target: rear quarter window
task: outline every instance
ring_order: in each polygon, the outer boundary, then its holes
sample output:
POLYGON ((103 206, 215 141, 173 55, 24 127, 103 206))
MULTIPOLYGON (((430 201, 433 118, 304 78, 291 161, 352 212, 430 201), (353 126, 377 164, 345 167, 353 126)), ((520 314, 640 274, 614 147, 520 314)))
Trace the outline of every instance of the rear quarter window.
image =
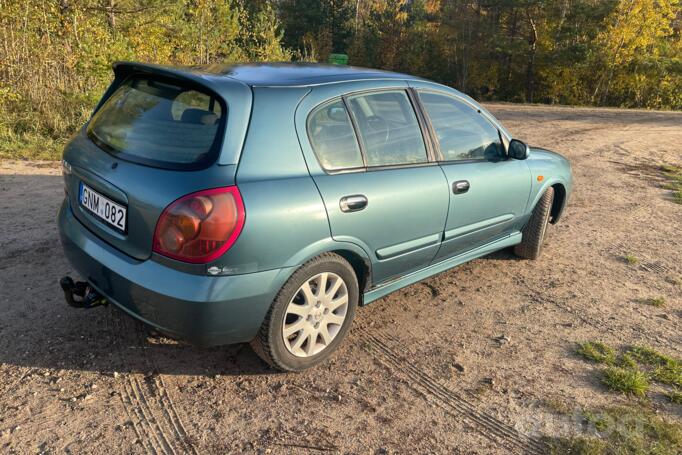
POLYGON ((351 121, 343 101, 338 99, 314 109, 308 119, 307 128, 310 141, 314 151, 322 167, 327 170, 335 170, 362 167, 364 164, 359 145, 352 126, 351 121))
POLYGON ((88 136, 102 148, 125 159, 153 166, 177 169, 190 169, 209 164, 215 160, 222 139, 227 107, 223 101, 206 90, 177 81, 138 76, 130 78, 123 82, 94 115, 88 127, 88 136))

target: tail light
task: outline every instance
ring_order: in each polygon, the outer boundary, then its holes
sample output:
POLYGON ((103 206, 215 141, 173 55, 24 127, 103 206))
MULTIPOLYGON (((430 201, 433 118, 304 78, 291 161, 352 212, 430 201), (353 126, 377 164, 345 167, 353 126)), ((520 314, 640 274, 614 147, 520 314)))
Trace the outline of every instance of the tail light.
POLYGON ((196 263, 208 263, 224 254, 234 243, 242 230, 245 218, 245 212, 241 196, 236 185, 191 193, 170 204, 163 212, 158 220, 154 235, 153 251, 162 255, 185 262, 196 263))

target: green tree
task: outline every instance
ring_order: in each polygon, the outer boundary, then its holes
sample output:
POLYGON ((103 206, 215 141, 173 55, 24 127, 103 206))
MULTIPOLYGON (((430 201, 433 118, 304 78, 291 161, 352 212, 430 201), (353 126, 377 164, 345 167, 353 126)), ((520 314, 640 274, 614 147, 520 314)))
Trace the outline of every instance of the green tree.
POLYGON ((284 26, 284 44, 288 47, 297 50, 301 55, 314 54, 322 61, 326 60, 329 54, 333 52, 342 53, 346 51, 350 43, 356 1, 350 0, 282 0, 279 5, 279 10, 284 26))
MULTIPOLYGON (((643 105, 642 91, 652 91, 653 87, 647 87, 646 81, 656 83, 655 76, 665 76, 655 70, 662 68, 656 64, 662 59, 679 57, 680 53, 669 55, 670 51, 679 50, 679 31, 673 34, 672 22, 679 13, 679 0, 621 0, 615 10, 607 19, 607 26, 597 38, 597 51, 594 65, 599 71, 592 98, 593 103, 604 104, 612 100, 619 104, 634 105, 643 105)), ((657 106, 654 100, 652 107, 657 106)))
POLYGON ((258 4, 233 0, 0 0, 0 87, 0 156, 12 155, 23 148, 47 151, 40 156, 55 155, 67 137, 83 124, 112 77, 111 62, 118 60, 135 60, 155 63, 188 65, 240 61, 290 60, 292 54, 280 44, 282 36, 277 15, 268 1, 258 4))

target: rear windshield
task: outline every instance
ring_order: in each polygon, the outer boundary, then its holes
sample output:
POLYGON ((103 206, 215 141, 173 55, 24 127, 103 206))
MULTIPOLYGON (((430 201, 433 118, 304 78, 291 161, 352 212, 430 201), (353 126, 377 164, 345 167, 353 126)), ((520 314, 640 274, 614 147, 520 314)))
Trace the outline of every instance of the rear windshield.
POLYGON ((120 154, 122 158, 160 167, 183 168, 205 165, 214 160, 220 143, 222 127, 226 115, 224 102, 202 89, 177 82, 146 77, 132 77, 123 82, 94 115, 88 127, 88 135, 98 145, 115 154, 120 154))

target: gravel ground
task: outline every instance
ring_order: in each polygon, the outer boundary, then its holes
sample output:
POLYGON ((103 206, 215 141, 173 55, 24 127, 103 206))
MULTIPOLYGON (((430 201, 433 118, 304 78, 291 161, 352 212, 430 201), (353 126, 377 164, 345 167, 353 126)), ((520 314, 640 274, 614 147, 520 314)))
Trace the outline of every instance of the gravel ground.
POLYGON ((64 452, 69 453, 283 453, 546 453, 541 437, 573 434, 581 429, 575 417, 580 409, 629 404, 643 406, 682 424, 682 406, 667 403, 656 388, 644 404, 607 391, 600 385, 597 368, 574 355, 577 341, 600 340, 617 347, 643 343, 671 356, 682 357, 682 206, 673 202, 656 167, 663 163, 682 165, 682 113, 501 105, 488 106, 521 140, 564 153, 573 162, 575 190, 563 221, 550 229, 542 257, 536 261, 520 261, 505 251, 472 262, 395 293, 359 311, 348 339, 328 363, 301 374, 280 374, 268 369, 246 345, 199 349, 162 337, 111 307, 85 311, 67 308, 57 282, 62 275, 74 273, 62 255, 54 219, 63 193, 58 163, 0 161, 0 451, 4 453, 64 452), (640 299, 663 296, 667 304, 661 308, 642 304, 640 299), (636 256, 640 262, 627 265, 624 254, 636 256))

